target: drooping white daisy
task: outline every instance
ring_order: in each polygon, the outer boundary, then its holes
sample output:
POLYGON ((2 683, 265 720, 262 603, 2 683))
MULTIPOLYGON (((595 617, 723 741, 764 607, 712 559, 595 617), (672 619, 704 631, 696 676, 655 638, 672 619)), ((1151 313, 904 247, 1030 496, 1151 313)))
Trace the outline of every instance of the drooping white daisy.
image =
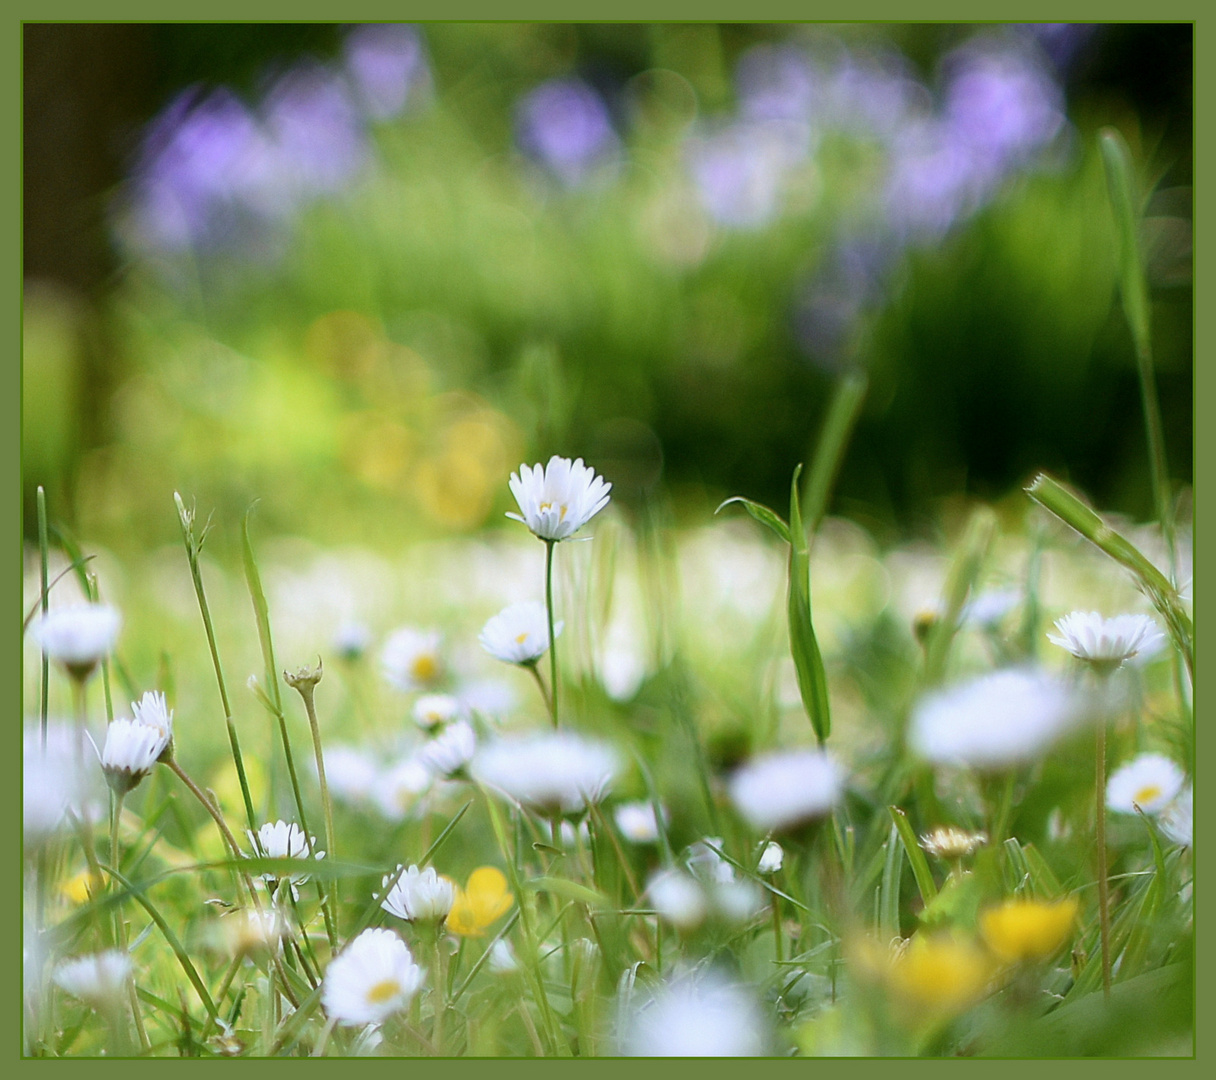
MULTIPOLYGON (((410 865, 400 876, 380 905, 383 909, 401 919, 412 922, 439 922, 446 918, 455 900, 455 887, 448 878, 438 875, 432 866, 420 871, 416 865, 410 865)), ((393 875, 385 875, 381 885, 387 885, 393 875)))
POLYGON ((782 868, 784 859, 784 851, 780 844, 774 841, 769 841, 765 846, 758 863, 758 872, 767 874, 777 872, 782 868))
POLYGON ((108 725, 103 749, 101 753, 101 765, 107 781, 117 794, 122 795, 134 788, 151 770, 169 744, 171 732, 130 719, 120 718, 108 725))
POLYGON ((844 776, 840 767, 832 757, 818 749, 770 754, 759 758, 737 770, 730 780, 730 795, 736 807, 753 828, 760 832, 788 829, 826 816, 840 798, 844 787, 844 776))
MULTIPOLYGON (((532 665, 550 648, 546 607, 538 601, 527 600, 511 604, 486 622, 479 636, 479 642, 485 650, 497 659, 507 663, 522 665, 532 665)), ((564 623, 558 620, 554 626, 555 636, 560 636, 564 623)))
POLYGON ((425 973, 414 961, 406 944, 391 929, 366 929, 331 961, 324 975, 321 999, 327 1014, 345 1026, 378 1023, 407 1006, 422 984, 425 973))
MULTIPOLYGON (((255 851, 268 858, 312 858, 319 860, 325 858, 325 851, 315 851, 316 837, 308 837, 297 824, 278 821, 261 825, 256 835, 246 830, 255 851)), ((308 874, 291 873, 283 877, 291 884, 293 896, 298 896, 297 886, 310 880, 308 874)), ((260 876, 274 888, 279 879, 279 874, 268 872, 260 876)))
POLYGON ((463 708, 458 698, 448 694, 427 694, 419 697, 415 703, 412 712, 413 719, 418 726, 428 731, 432 731, 460 717, 463 713, 463 708))
POLYGON ((1106 790, 1106 805, 1114 812, 1135 813, 1136 808, 1148 815, 1155 815, 1164 810, 1179 795, 1185 780, 1183 772, 1173 761, 1161 754, 1146 753, 1123 765, 1108 778, 1106 790))
POLYGON ((436 776, 450 778, 461 771, 473 757, 476 747, 475 733, 468 721, 460 720, 446 727, 440 734, 423 745, 417 752, 417 759, 436 776))
POLYGON ((909 730, 909 746, 930 764, 967 766, 979 769, 998 769, 1034 760, 1084 715, 1082 703, 1064 682, 1046 673, 1031 668, 1009 668, 983 675, 925 697, 914 709, 909 730))
POLYGON ((1174 842, 1186 847, 1191 847, 1193 835, 1193 788, 1188 785, 1178 795, 1158 816, 1158 823, 1163 833, 1174 842))
POLYGON ((72 677, 78 679, 86 679, 99 662, 112 651, 121 627, 121 615, 113 608, 103 604, 85 603, 50 610, 31 626, 32 636, 50 658, 62 663, 72 677))
POLYGON ((709 910, 709 900, 700 883, 691 875, 682 870, 672 869, 657 874, 648 881, 645 892, 651 905, 658 913, 660 917, 678 929, 686 931, 693 930, 704 922, 709 910))
POLYGON ((657 841, 659 835, 654 806, 647 800, 619 804, 614 810, 614 819, 619 830, 626 839, 634 843, 652 843, 657 841))
POLYGON ((608 503, 611 484, 606 482, 580 459, 574 460, 553 456, 546 467, 521 465, 518 475, 513 473, 508 484, 522 513, 507 513, 508 517, 521 521, 539 538, 549 541, 562 541, 574 534, 608 503))
POLYGON ((126 995, 127 983, 132 973, 132 960, 125 950, 112 949, 63 961, 56 966, 52 975, 54 982, 65 990, 98 1010, 120 1008, 126 995))
POLYGON ((1150 654, 1158 649, 1164 643, 1165 637, 1151 617, 1139 614, 1121 614, 1105 620, 1098 612, 1075 611, 1056 621, 1055 626, 1059 634, 1048 633, 1047 637, 1053 643, 1065 649, 1075 657, 1099 669, 1110 670, 1141 653, 1150 654))
POLYGON ((678 977, 656 992, 650 1000, 629 1008, 618 1020, 620 1052, 627 1056, 681 1057, 690 1056, 733 1057, 764 1055, 767 1046, 766 1027, 763 1014, 752 994, 743 987, 728 982, 714 972, 697 972, 678 977))
POLYGON ((397 689, 406 693, 429 689, 438 684, 444 675, 444 665, 441 653, 442 635, 436 630, 422 631, 412 627, 403 627, 391 634, 384 646, 381 656, 382 671, 386 680, 397 689))
POLYGON ((414 809, 433 783, 434 778, 430 770, 413 755, 402 759, 378 777, 371 796, 382 814, 391 820, 400 820, 414 809))
POLYGON ((619 769, 619 758, 610 746, 569 732, 555 732, 500 739, 483 747, 473 758, 472 773, 477 780, 499 790, 514 800, 546 812, 575 813, 600 800, 607 792, 619 769))

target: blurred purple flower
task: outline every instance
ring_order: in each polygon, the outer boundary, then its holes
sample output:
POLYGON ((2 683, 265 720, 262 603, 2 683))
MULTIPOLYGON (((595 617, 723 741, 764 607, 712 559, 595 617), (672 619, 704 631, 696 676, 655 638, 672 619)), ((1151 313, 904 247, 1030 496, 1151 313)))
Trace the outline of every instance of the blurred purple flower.
POLYGON ((972 213, 978 205, 984 188, 983 175, 977 168, 973 148, 956 130, 933 119, 923 119, 909 125, 894 138, 883 201, 888 221, 896 234, 906 239, 935 240, 944 235, 954 223, 972 213))
POLYGON ((391 119, 402 112, 411 98, 423 91, 429 83, 430 75, 424 48, 418 31, 412 26, 396 24, 368 24, 355 27, 344 42, 345 70, 367 114, 377 120, 391 119))
POLYGON ((285 191, 294 190, 301 194, 329 193, 341 189, 361 170, 369 155, 368 142, 356 108, 344 81, 332 71, 319 65, 307 65, 290 70, 273 86, 262 107, 266 130, 275 148, 281 183, 285 191))
POLYGON ((542 84, 531 91, 520 101, 517 111, 517 135, 520 145, 565 183, 575 185, 584 180, 593 168, 606 162, 616 154, 618 143, 605 103, 596 91, 579 79, 555 79, 542 84))
POLYGON ((816 81, 810 58, 803 50, 793 46, 763 44, 751 48, 741 58, 735 71, 740 114, 751 120, 785 120, 806 121, 811 116, 816 97, 816 81))
POLYGON ((788 121, 770 121, 762 123, 738 122, 715 133, 691 136, 686 145, 688 164, 702 207, 716 222, 731 227, 748 229, 764 227, 779 213, 783 185, 790 169, 806 156, 810 138, 809 125, 788 121))

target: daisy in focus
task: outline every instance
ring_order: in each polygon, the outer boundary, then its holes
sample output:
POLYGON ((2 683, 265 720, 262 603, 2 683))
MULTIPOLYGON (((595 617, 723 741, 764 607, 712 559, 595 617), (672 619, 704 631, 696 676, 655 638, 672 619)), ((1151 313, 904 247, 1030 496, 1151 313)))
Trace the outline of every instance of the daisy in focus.
MULTIPOLYGON (((256 835, 247 830, 247 834, 256 852, 268 858, 307 858, 311 856, 318 860, 325 858, 325 851, 315 851, 316 836, 309 838, 297 824, 278 821, 261 825, 256 835)), ((298 898, 297 886, 310 880, 308 874, 289 874, 284 877, 291 885, 293 897, 298 898)), ((270 885, 272 892, 276 889, 279 878, 274 872, 268 872, 260 876, 270 885)))
POLYGON ((121 718, 108 725, 103 749, 100 756, 102 768, 108 783, 117 795, 124 795, 135 787, 151 770, 171 742, 171 732, 130 719, 121 718))
POLYGON ((521 465, 519 473, 510 475, 509 487, 520 509, 520 514, 508 513, 508 517, 523 522, 540 539, 551 542, 567 539, 580 529, 608 503, 610 486, 579 458, 574 461, 554 455, 545 467, 521 465))
POLYGON ((1057 620, 1055 624, 1058 633, 1047 633, 1048 639, 1082 661, 1101 671, 1113 670, 1139 654, 1150 655, 1163 645, 1165 637, 1150 616, 1135 614, 1123 614, 1106 619, 1096 612, 1075 611, 1057 620))
POLYGON ((321 1000, 328 1015, 343 1025, 377 1024, 408 1005, 422 984, 425 973, 414 961, 408 947, 393 931, 386 929, 368 929, 355 938, 328 966, 322 983, 321 1000))
MULTIPOLYGON (((448 916, 456 896, 456 887, 452 881, 437 874, 432 866, 420 871, 416 865, 412 865, 400 874, 397 881, 382 902, 380 907, 399 918, 411 922, 441 922, 448 916)), ((385 875, 382 884, 387 885, 393 875, 385 875)))
MULTIPOLYGON (((479 641, 486 652, 502 662, 525 666, 533 664, 549 649, 547 614, 544 605, 536 601, 523 601, 510 605, 488 620, 479 636, 479 641)), ((561 635, 564 624, 559 620, 554 627, 554 637, 561 635)))

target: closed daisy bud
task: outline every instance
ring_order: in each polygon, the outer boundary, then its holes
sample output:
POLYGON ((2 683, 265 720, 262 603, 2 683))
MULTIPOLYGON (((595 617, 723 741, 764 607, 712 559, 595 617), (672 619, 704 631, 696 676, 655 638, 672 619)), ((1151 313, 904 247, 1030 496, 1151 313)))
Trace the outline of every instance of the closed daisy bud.
POLYGON ((164 693, 153 691, 149 691, 144 694, 139 702, 132 703, 132 713, 136 721, 156 730, 165 739, 165 746, 162 752, 162 759, 172 753, 173 735, 173 711, 168 709, 164 693))
POLYGON ((152 769, 168 745, 170 737, 165 732, 134 720, 121 718, 108 725, 101 757, 101 765, 107 781, 116 794, 124 795, 136 786, 152 769))
POLYGON ((766 844, 759 861, 758 868, 759 873, 775 873, 783 867, 784 851, 779 843, 771 841, 766 844))
POLYGON ((1035 900, 1010 900, 981 914, 979 924, 981 935, 991 951, 1002 960, 1011 963, 1048 959, 1062 948, 1071 936, 1079 905, 1075 897, 1057 902, 1047 902, 1035 900))
MULTIPOLYGON (((268 858, 307 858, 311 856, 318 860, 325 858, 325 851, 314 851, 316 838, 307 836, 298 825, 280 820, 262 825, 256 835, 246 830, 255 851, 268 858)), ((297 885, 307 883, 310 875, 292 873, 283 877, 291 883, 293 897, 298 896, 297 885)), ((260 876, 274 888, 279 879, 275 873, 266 873, 260 876)))
POLYGON ((1182 789, 1185 778, 1181 769, 1171 759, 1159 754, 1152 753, 1141 755, 1117 769, 1108 779, 1106 789, 1106 806, 1113 811, 1134 814, 1137 808, 1145 814, 1156 815, 1162 812, 1177 796, 1182 789))
POLYGON ((52 977, 56 984, 99 1011, 113 1010, 121 1007, 132 972, 132 962, 127 951, 115 949, 62 961, 54 970, 52 977))
POLYGON ((423 983, 424 972, 414 961, 406 944, 389 929, 369 929, 361 933, 329 964, 323 979, 321 1001, 328 1015, 343 1025, 375 1024, 406 1007, 423 983))
POLYGON ((498 974, 506 974, 518 970, 519 964, 512 947, 506 938, 498 938, 491 947, 488 962, 490 970, 498 974))
POLYGON ((84 603, 51 610, 34 623, 31 630, 34 639, 50 658, 60 662, 72 677, 78 680, 86 679, 100 662, 112 651, 121 627, 121 617, 115 609, 103 604, 84 603))
POLYGON ((507 513, 508 517, 525 523, 536 536, 546 541, 560 541, 574 534, 608 503, 611 484, 606 482, 580 459, 574 460, 553 456, 545 467, 521 465, 518 475, 513 473, 508 484, 522 513, 507 513))
POLYGON ((382 670, 385 678, 396 689, 407 693, 432 688, 443 679, 444 667, 440 650, 442 638, 438 631, 420 631, 411 627, 403 627, 392 634, 386 642, 381 655, 382 670))
MULTIPOLYGON (((447 917, 455 900, 456 890, 453 882, 439 875, 431 866, 420 872, 416 865, 410 865, 400 876, 381 904, 382 908, 397 917, 410 922, 439 922, 447 917)), ((382 884, 387 885, 392 875, 385 875, 382 884)))
MULTIPOLYGON (((488 620, 479 636, 479 642, 485 650, 497 659, 507 663, 522 665, 534 664, 549 649, 548 621, 546 607, 538 601, 522 601, 509 606, 488 620)), ((554 635, 560 637, 564 624, 560 620, 554 624, 554 635)))

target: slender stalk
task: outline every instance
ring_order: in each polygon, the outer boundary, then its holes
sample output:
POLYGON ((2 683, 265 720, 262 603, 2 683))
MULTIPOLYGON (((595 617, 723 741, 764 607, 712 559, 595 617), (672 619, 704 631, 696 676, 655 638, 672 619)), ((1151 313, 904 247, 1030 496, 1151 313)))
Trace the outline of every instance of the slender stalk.
POLYGON ((559 691, 557 671, 556 644, 554 629, 554 621, 552 583, 552 570, 555 541, 546 539, 546 575, 545 586, 549 641, 550 693, 549 702, 552 722, 555 729, 559 726, 559 714, 558 705, 559 691))
POLYGON ((807 476, 803 493, 804 522, 809 535, 813 537, 828 507, 833 486, 854 426, 860 414, 868 387, 868 377, 861 369, 843 372, 838 382, 811 459, 811 469, 807 476))
POLYGON ((533 662, 523 665, 532 675, 537 685, 543 701, 546 711, 552 715, 553 707, 547 688, 540 673, 537 660, 533 662))
POLYGON ((1095 799, 1098 897, 1104 996, 1109 999, 1111 991, 1110 927, 1108 868, 1107 857, 1105 819, 1106 757, 1106 727, 1105 718, 1100 718, 1096 728, 1095 751, 1095 799))
POLYGON ((174 758, 170 758, 166 764, 206 809, 215 822, 234 858, 241 858, 241 852, 238 844, 219 810, 186 772, 181 767, 174 758))
POLYGON ((770 895, 770 902, 774 937, 775 955, 776 963, 781 963, 783 959, 783 939, 781 924, 779 900, 775 895, 770 895))
MULTIPOLYGON (((40 578, 41 588, 40 605, 44 617, 49 608, 48 565, 49 547, 45 490, 40 484, 37 489, 37 509, 40 562, 40 578)), ((48 719, 49 669, 49 659, 44 647, 41 652, 40 730, 42 750, 46 750, 48 719)))
POLYGON ((212 622, 205 594, 198 558, 206 531, 204 527, 203 537, 195 538, 193 531, 193 511, 187 511, 179 493, 175 492, 174 497, 193 582, 203 621, 216 676, 231 749, 237 771, 250 830, 256 831, 257 826, 247 777, 227 693, 212 622))

